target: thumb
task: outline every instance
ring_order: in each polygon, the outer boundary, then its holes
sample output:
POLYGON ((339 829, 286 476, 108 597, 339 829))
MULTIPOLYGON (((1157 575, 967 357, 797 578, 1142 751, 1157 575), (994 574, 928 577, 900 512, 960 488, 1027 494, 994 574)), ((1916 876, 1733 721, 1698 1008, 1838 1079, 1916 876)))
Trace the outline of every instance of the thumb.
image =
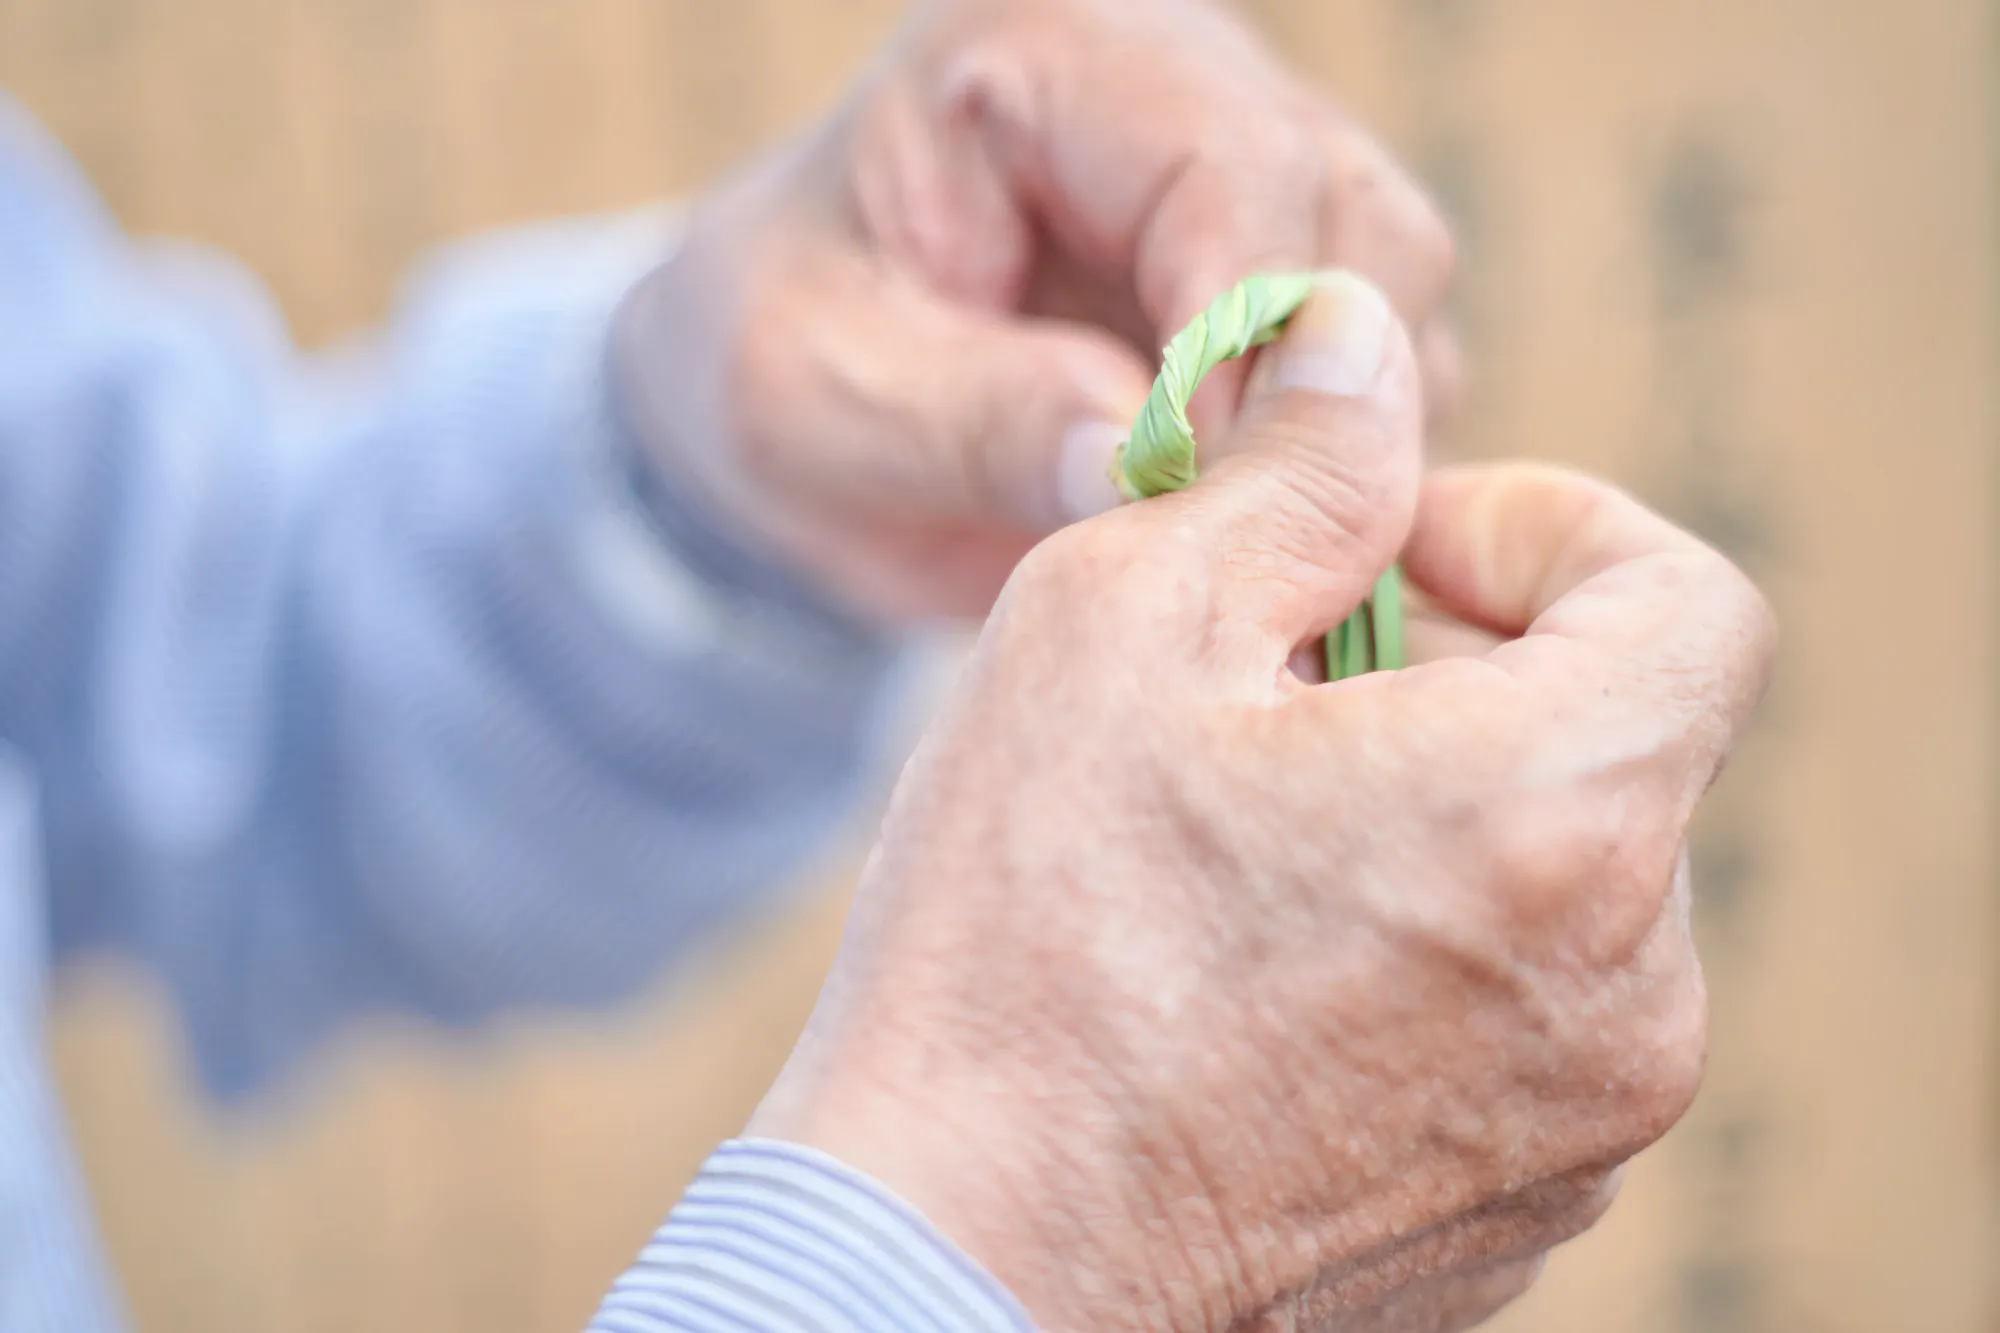
POLYGON ((1223 617, 1250 622, 1273 636, 1284 653, 1311 635, 1323 634, 1358 606, 1383 570, 1394 561, 1412 526, 1422 462, 1422 389, 1410 339, 1383 293, 1360 277, 1342 272, 1328 277, 1291 320, 1284 337, 1264 351, 1253 373, 1243 411, 1232 434, 1209 454, 1221 457, 1192 488, 1172 498, 1226 573, 1219 589, 1223 617))

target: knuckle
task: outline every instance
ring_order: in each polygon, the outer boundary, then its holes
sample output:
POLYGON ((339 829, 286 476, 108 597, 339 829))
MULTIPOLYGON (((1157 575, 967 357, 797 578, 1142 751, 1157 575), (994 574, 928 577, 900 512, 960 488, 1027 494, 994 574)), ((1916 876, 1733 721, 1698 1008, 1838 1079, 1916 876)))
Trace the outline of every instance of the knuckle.
POLYGON ((1446 287, 1458 269, 1458 244, 1452 229, 1442 213, 1425 193, 1413 186, 1409 190, 1402 226, 1412 248, 1422 259, 1430 277, 1438 288, 1446 287))
POLYGON ((1406 447, 1407 425, 1377 414, 1356 412, 1329 396, 1302 389, 1285 389, 1245 427, 1247 443, 1263 458, 1267 494, 1257 494, 1257 512, 1244 518, 1283 549, 1288 538, 1305 538, 1311 550, 1324 550, 1329 539, 1357 550, 1373 549, 1401 529, 1415 500, 1416 454, 1406 447))
POLYGON ((1376 246, 1394 257, 1414 307, 1404 313, 1416 319, 1426 316, 1444 297, 1457 270, 1457 241, 1445 218, 1423 189, 1395 170, 1372 193, 1376 201, 1372 226, 1377 235, 1376 246))
POLYGON ((1684 835, 1679 822, 1665 807, 1667 801, 1642 798, 1650 808, 1605 818, 1600 880, 1589 893, 1590 910, 1585 921, 1584 955, 1605 965, 1630 962, 1654 934, 1669 903, 1681 857, 1684 835))
POLYGON ((1565 912, 1605 852, 1589 836, 1592 830, 1573 810, 1543 805, 1538 808, 1516 809, 1497 821, 1490 821, 1491 866, 1502 904, 1515 919, 1535 923, 1565 912))
POLYGON ((1779 629, 1775 608, 1762 590, 1734 563, 1717 556, 1723 567, 1721 584, 1734 626, 1746 675, 1745 683, 1752 692, 1760 694, 1768 682, 1777 650, 1779 629))
POLYGON ((1707 1002, 1699 986, 1684 987, 1636 1047, 1643 1060, 1634 1066, 1623 1089, 1634 1135, 1634 1150, 1650 1145, 1674 1126, 1692 1106, 1704 1078, 1707 1055, 1707 1002))
POLYGON ((1131 560, 1091 532, 1092 524, 1081 524, 1056 532, 1033 547, 1012 570, 988 618, 983 637, 1002 658, 1012 661, 1041 658, 1051 643, 1065 643, 1066 651, 1081 659, 1090 656, 1093 627, 1088 616, 1079 613, 1093 602, 1092 588, 1108 583, 1114 586, 1125 579, 1131 560))
POLYGON ((1146 522, 1148 516, 1130 508, 1060 529, 1034 546, 1016 565, 995 608, 995 618, 1010 624, 1027 622, 1060 631, 1081 645, 1103 640, 1115 644, 1177 609, 1185 614, 1203 604, 1199 593, 1206 581, 1207 559, 1197 544, 1174 526, 1146 522))
POLYGON ((1428 193, 1396 163, 1387 151, 1356 130, 1344 126, 1336 129, 1327 181, 1332 225, 1348 250, 1357 251, 1393 271, 1406 316, 1419 322, 1442 300, 1458 267, 1457 243, 1451 227, 1428 193))
POLYGON ((1087 523, 1064 527, 1035 545, 1018 563, 1007 583, 1006 605, 1011 608, 1026 605, 1069 605, 1078 589, 1093 584, 1126 582, 1141 571, 1136 551, 1105 538, 1099 524, 1087 523))
POLYGON ((1588 1078, 1603 1091, 1598 1117, 1604 1140, 1598 1147, 1605 1158, 1623 1161, 1663 1137, 1690 1110, 1702 1084, 1707 1058, 1707 1002, 1696 973, 1690 968, 1690 981, 1665 987, 1654 1011, 1625 1026, 1621 1033, 1602 1032, 1595 1042, 1594 1058, 1584 1062, 1588 1078))
POLYGON ((1268 118, 1273 130, 1263 136, 1263 170, 1271 172, 1271 179, 1295 183, 1301 194, 1308 198, 1324 181, 1328 169, 1326 159, 1316 136, 1308 132, 1305 121, 1297 116, 1268 118))
POLYGON ((1514 798, 1489 825, 1490 862, 1499 899, 1527 949, 1550 951, 1597 972, 1630 962, 1652 936, 1671 896, 1684 838, 1670 800, 1641 789, 1597 796, 1542 791, 1514 798))
MULTIPOLYGON (((1322 544, 1321 534, 1331 532, 1339 539, 1364 540, 1384 511, 1381 478, 1340 458, 1330 457, 1314 467, 1296 469, 1286 478, 1289 504, 1305 522, 1297 526, 1311 529, 1315 546, 1322 544)), ((1272 433, 1282 448, 1289 437, 1298 436, 1293 443, 1299 449, 1310 448, 1312 440, 1303 437, 1321 435, 1308 421, 1279 424, 1272 433)), ((1364 422, 1359 429, 1375 429, 1364 422)))
POLYGON ((1684 862, 1680 829, 1651 810, 1625 820, 1602 802, 1540 800, 1532 813, 1495 844, 1494 866, 1515 949, 1548 984, 1568 1098, 1579 1117, 1574 1161, 1620 1161, 1656 1140, 1685 1114, 1701 1084, 1707 1052, 1707 1002, 1677 887, 1684 862))
POLYGON ((1515 923, 1537 934, 1563 928, 1588 907, 1614 871, 1621 852, 1612 823, 1585 803, 1539 793, 1508 800, 1487 823, 1492 873, 1501 904, 1515 923))
POLYGON ((1685 632, 1653 664, 1646 686, 1661 706, 1654 709, 1650 721, 1660 735, 1660 755, 1681 779, 1684 799, 1693 800, 1718 774, 1743 734, 1770 681, 1777 648, 1777 621, 1770 602, 1748 577, 1721 554, 1700 547, 1654 563, 1654 572, 1662 586, 1661 604, 1672 608, 1685 632))

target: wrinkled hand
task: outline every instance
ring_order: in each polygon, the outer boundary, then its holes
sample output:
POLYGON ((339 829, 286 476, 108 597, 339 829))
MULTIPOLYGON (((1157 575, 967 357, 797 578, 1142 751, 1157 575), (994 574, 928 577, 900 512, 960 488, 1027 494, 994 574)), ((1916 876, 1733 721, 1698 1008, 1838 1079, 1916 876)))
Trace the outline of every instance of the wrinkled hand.
POLYGON ((1765 602, 1726 560, 1606 486, 1538 466, 1447 470, 1420 481, 1417 372, 1406 339, 1379 299, 1354 288, 1342 304, 1317 296, 1273 352, 1225 458, 1189 490, 1078 524, 1038 546, 1009 581, 959 687, 902 777, 820 1010, 750 1131, 822 1147, 898 1190, 1008 1283, 1049 1330, 1467 1328, 1525 1286, 1545 1250, 1591 1223, 1608 1201, 1615 1168, 1677 1119, 1695 1092, 1704 1059, 1705 997, 1690 939, 1684 840, 1690 816, 1763 688, 1774 636, 1765 602), (1285 666, 1292 650, 1348 613, 1399 548, 1409 575, 1436 606, 1497 636, 1493 649, 1330 685, 1305 685, 1285 666))
MULTIPOLYGON (((678 255, 639 289, 622 319, 617 357, 644 438, 674 484, 690 488, 759 547, 815 577, 848 605, 880 618, 984 612, 1020 555, 1048 531, 1116 503, 1105 471, 1150 382, 1159 347, 1215 295, 1251 270, 1345 264, 1382 284, 1412 327, 1430 329, 1451 268, 1449 237, 1423 196, 1375 143, 1282 68, 1236 19, 1201 0, 935 0, 921 8, 841 110, 809 136, 773 154, 702 201, 678 255)), ((1243 368, 1225 367, 1204 390, 1195 421, 1205 435, 1220 433, 1241 392, 1243 368)), ((1439 352, 1433 386, 1448 384, 1449 351, 1439 352)))

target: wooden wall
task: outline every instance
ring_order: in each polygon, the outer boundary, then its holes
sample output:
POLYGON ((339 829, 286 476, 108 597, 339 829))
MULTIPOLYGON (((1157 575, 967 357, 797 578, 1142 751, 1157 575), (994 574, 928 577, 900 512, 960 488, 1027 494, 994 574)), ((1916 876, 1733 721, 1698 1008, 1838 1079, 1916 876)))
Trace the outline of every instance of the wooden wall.
MULTIPOLYGON (((1786 623, 1786 659, 1761 731, 1724 783, 1700 844, 1701 921, 1717 1015, 1710 1087, 1688 1122, 1642 1162, 1606 1226, 1558 1257, 1543 1287, 1503 1328, 1658 1333, 1951 1333, 1993 1329, 1996 988, 1994 674, 1995 12, 1984 0, 1265 0, 1245 7, 1301 66, 1379 126, 1437 183, 1467 241, 1463 309, 1479 371, 1464 449, 1557 457, 1610 472, 1728 547, 1771 588, 1786 623)), ((738 1125, 802 1018, 838 931, 839 893, 712 949, 693 974, 618 1016, 529 1022, 460 1046, 413 1029, 358 1032, 302 1087, 249 1115, 220 1119, 190 1098, 175 1041, 141 977, 96 970, 67 986, 55 1046, 102 1223, 140 1327, 156 1333, 367 1329, 536 1333, 578 1326, 710 1145, 738 1125)), ((134 229, 199 237, 233 248, 275 287, 302 338, 318 342, 380 315, 396 272, 420 246, 493 223, 683 191, 828 102, 900 8, 884 0, 0 0, 0 80, 49 120, 134 229)))

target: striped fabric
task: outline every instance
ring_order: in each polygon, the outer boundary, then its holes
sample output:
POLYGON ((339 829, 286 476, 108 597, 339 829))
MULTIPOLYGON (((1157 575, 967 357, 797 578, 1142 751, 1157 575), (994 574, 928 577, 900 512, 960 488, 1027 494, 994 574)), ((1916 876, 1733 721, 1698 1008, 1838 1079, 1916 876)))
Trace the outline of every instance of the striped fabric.
POLYGON ((636 1265, 619 1280, 592 1325, 592 1333, 660 1333, 672 1329, 813 1330, 817 1333, 1021 1331, 1032 1327, 1016 1301, 983 1270, 938 1240, 920 1216, 865 1177, 823 1155, 793 1144, 741 1139, 721 1146, 636 1265))
MULTIPOLYGON (((382 338, 333 357, 300 358, 257 285, 217 256, 128 244, 66 159, 18 107, 0 98, 0 1333, 108 1333, 124 1324, 66 1144, 43 1043, 43 991, 64 957, 109 950, 145 960, 177 1003, 198 1072, 218 1096, 250 1095, 359 1013, 389 1009, 467 1025, 520 1005, 600 1005, 626 996, 730 922, 762 907, 845 814, 873 755, 904 653, 755 560, 669 495, 638 496, 604 372, 606 331, 621 297, 670 242, 662 217, 572 222, 460 246, 425 270, 382 338)), ((879 1328, 991 1327, 1004 1301, 918 1220, 835 1167, 779 1150, 728 1149, 606 1311, 607 1327, 800 1328, 799 1311, 879 1328)))

